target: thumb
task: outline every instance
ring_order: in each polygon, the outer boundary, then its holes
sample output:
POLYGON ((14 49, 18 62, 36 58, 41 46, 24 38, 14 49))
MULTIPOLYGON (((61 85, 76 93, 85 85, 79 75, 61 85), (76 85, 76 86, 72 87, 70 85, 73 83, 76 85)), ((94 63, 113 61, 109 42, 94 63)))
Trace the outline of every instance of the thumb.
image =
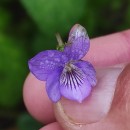
POLYGON ((123 66, 121 67, 114 67, 97 70, 97 79, 98 81, 97 85, 92 91, 91 95, 81 103, 79 103, 62 98, 54 107, 55 109, 55 114, 57 119, 61 124, 64 128, 69 127, 72 129, 80 129, 80 125, 84 125, 92 123, 97 122, 106 116, 110 109, 111 105, 113 99, 116 86, 116 83, 117 79, 123 68, 123 66))

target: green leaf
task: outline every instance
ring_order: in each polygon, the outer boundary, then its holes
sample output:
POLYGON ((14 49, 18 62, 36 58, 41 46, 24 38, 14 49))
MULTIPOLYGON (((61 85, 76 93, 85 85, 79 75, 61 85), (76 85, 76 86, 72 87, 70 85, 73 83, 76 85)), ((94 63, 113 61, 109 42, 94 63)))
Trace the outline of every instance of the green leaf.
POLYGON ((62 34, 63 35, 65 35, 68 31, 75 23, 79 22, 80 18, 82 18, 85 12, 85 10, 86 0, 51 0, 53 1, 45 0, 21 0, 21 1, 27 10, 29 14, 30 14, 37 24, 40 29, 45 34, 49 36, 53 36, 54 34, 58 32, 62 34))
POLYGON ((10 12, 9 12, 5 9, 4 8, 0 8, 0 31, 2 31, 6 29, 8 28, 6 27, 8 27, 11 20, 11 16, 10 12))
POLYGON ((57 43, 55 35, 52 36, 54 37, 48 37, 39 32, 37 32, 33 38, 31 44, 32 44, 31 48, 32 46, 32 51, 35 53, 37 53, 44 50, 56 49, 57 44, 55 43, 57 43))
POLYGON ((18 105, 19 101, 21 101, 22 97, 22 88, 25 77, 27 70, 27 57, 24 49, 23 46, 20 46, 20 41, 18 41, 8 36, 1 34, 0 35, 0 106, 8 108, 9 107, 16 107, 14 106, 18 105))
POLYGON ((17 123, 18 127, 19 130, 37 130, 43 126, 35 120, 29 115, 25 113, 26 114, 22 114, 19 118, 17 123))

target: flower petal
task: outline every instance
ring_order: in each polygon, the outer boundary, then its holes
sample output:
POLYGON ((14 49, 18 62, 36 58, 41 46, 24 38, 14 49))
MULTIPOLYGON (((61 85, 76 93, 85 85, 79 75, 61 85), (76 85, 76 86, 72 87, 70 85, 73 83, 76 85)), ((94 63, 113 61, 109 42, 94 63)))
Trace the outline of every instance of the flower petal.
POLYGON ((56 101, 60 100, 61 96, 59 86, 60 88, 60 76, 63 69, 61 66, 60 68, 56 69, 49 75, 48 76, 46 84, 46 89, 48 96, 53 102, 58 102, 56 101))
POLYGON ((28 63, 30 71, 40 80, 46 80, 48 75, 49 74, 55 69, 60 66, 65 66, 63 65, 67 62, 68 58, 67 59, 66 55, 62 54, 64 53, 59 51, 53 50, 46 50, 48 51, 44 51, 39 53, 34 57, 30 60, 29 61, 28 63))
MULTIPOLYGON (((82 36, 83 37, 88 37, 88 35, 86 29, 82 26, 79 24, 75 24, 70 31, 68 41, 68 43, 72 43, 76 38, 77 40, 77 38, 82 36)), ((88 39, 89 39, 90 38, 88 38, 88 39)))
POLYGON ((91 86, 86 77, 84 73, 84 72, 77 67, 71 64, 71 69, 72 67, 71 71, 68 71, 65 67, 64 70, 62 72, 60 79, 60 89, 61 95, 67 98, 68 99, 77 101, 81 103, 88 95, 89 97, 89 95, 91 91, 91 86))
POLYGON ((91 85, 91 86, 95 86, 97 82, 96 76, 96 72, 94 68, 90 62, 86 61, 83 61, 81 60, 73 64, 75 65, 81 69, 85 74, 87 78, 91 85))
POLYGON ((69 59, 75 60, 79 60, 79 59, 83 58, 88 51, 90 46, 90 43, 89 38, 85 29, 85 28, 80 25, 76 26, 76 24, 72 29, 72 31, 70 31, 68 42, 65 47, 64 52, 68 55, 69 59))

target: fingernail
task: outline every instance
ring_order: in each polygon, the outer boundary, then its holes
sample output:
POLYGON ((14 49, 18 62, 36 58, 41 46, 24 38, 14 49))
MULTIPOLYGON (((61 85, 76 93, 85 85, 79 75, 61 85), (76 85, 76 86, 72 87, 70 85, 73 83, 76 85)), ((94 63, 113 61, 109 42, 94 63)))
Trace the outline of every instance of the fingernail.
POLYGON ((62 98, 56 105, 55 103, 55 113, 58 120, 59 121, 62 123, 66 122, 71 124, 82 125, 88 124, 96 122, 100 120, 106 116, 110 109, 111 105, 113 99, 116 86, 116 82, 118 77, 122 70, 122 68, 109 68, 107 69, 98 70, 97 73, 97 78, 98 82, 94 89, 93 87, 92 94, 81 103, 79 103, 62 98))

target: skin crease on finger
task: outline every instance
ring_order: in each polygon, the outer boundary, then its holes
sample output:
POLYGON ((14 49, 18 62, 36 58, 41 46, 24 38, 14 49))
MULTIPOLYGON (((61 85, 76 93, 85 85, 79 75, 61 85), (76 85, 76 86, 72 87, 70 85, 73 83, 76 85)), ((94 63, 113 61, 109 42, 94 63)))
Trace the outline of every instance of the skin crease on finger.
MULTIPOLYGON (((84 59, 87 60, 87 59, 92 62, 95 66, 100 67, 111 66, 117 64, 126 63, 130 61, 130 45, 128 36, 130 36, 130 32, 129 30, 118 33, 98 38, 91 40, 91 45, 90 50, 88 54, 84 59), (102 49, 103 51, 103 52, 99 50, 102 49), (112 53, 111 50, 114 50, 112 53), (113 47, 114 45, 114 49, 113 47), (108 52, 107 50, 108 48, 108 52)), ((45 91, 45 83, 36 79, 32 74, 29 74, 29 75, 25 82, 24 87, 23 93, 24 99, 25 104, 28 110, 32 116, 41 122, 48 124, 48 123, 53 122, 55 121, 54 112, 53 114, 52 104, 50 100, 49 100, 45 91)))

